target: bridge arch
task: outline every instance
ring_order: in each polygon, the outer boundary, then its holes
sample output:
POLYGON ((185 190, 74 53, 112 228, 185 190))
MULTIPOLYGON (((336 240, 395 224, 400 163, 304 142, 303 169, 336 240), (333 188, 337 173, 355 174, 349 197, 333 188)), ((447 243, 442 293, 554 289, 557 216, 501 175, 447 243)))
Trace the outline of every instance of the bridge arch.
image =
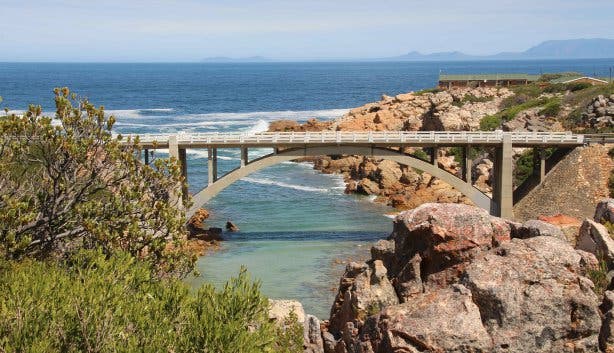
POLYGON ((288 149, 278 153, 272 153, 254 160, 224 175, 193 196, 194 206, 186 213, 190 217, 203 205, 233 183, 257 171, 283 162, 290 161, 305 157, 313 157, 327 155, 358 155, 380 159, 385 159, 426 172, 450 185, 467 197, 477 206, 492 212, 497 208, 493 200, 469 183, 446 171, 434 164, 403 153, 399 151, 381 147, 353 146, 336 145, 332 146, 325 146, 294 148, 288 149))

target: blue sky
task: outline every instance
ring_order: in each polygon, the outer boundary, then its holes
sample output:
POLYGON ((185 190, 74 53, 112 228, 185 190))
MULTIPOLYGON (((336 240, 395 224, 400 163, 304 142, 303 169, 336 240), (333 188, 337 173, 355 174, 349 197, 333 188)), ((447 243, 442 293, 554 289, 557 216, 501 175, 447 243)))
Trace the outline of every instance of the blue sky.
POLYGON ((458 50, 471 54, 488 54, 503 51, 521 51, 544 40, 579 38, 614 38, 612 19, 614 12, 614 0, 478 0, 400 1, 326 0, 227 0, 223 1, 165 0, 50 1, 34 0, 0 0, 0 61, 114 61, 118 62, 197 61, 205 57, 222 56, 234 57, 261 56, 286 59, 332 58, 366 58, 396 56, 414 50, 429 52, 458 50))

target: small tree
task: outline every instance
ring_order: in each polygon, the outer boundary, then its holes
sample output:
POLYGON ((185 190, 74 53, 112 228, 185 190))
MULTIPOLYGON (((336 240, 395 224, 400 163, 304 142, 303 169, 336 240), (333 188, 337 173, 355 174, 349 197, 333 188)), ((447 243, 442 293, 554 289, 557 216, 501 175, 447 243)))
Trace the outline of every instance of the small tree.
POLYGON ((34 255, 42 257, 65 252, 72 247, 99 247, 108 253, 121 249, 140 258, 153 261, 164 271, 183 269, 190 263, 180 250, 185 234, 183 209, 188 206, 188 200, 181 197, 182 179, 179 166, 174 159, 155 159, 153 166, 144 165, 140 159, 141 150, 138 139, 123 141, 121 135, 115 136, 111 133, 115 120, 113 116, 105 116, 104 107, 97 108, 86 99, 81 99, 64 88, 55 90, 56 118, 43 117, 41 106, 32 106, 23 114, 8 114, 0 119, 0 254, 8 258, 18 258, 24 255, 34 255))

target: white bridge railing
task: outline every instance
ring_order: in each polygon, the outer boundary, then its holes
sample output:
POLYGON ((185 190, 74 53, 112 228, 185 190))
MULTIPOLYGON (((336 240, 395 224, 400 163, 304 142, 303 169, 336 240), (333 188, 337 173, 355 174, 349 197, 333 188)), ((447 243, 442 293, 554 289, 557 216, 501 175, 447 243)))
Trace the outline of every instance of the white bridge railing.
MULTIPOLYGON (((425 143, 480 144, 494 144, 503 142, 503 136, 509 134, 513 144, 581 144, 585 143, 583 135, 577 135, 570 132, 504 132, 500 131, 488 132, 447 132, 425 131, 410 132, 402 131, 339 132, 331 131, 324 131, 320 132, 267 132, 254 134, 246 133, 188 133, 166 134, 142 134, 138 136, 142 144, 151 144, 155 143, 168 144, 170 136, 176 136, 177 143, 183 146, 196 145, 238 145, 245 144, 254 145, 313 144, 324 144, 328 143, 335 144, 347 143, 352 144, 387 144, 425 143)), ((123 135, 127 137, 134 137, 137 135, 123 135)))

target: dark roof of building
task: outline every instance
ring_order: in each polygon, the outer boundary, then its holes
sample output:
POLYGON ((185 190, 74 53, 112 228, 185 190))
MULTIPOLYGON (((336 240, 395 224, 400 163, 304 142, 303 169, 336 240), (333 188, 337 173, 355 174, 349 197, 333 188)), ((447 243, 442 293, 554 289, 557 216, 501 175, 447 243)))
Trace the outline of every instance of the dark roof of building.
POLYGON ((473 74, 453 75, 444 75, 439 75, 439 81, 486 81, 509 80, 518 80, 537 81, 540 77, 539 75, 519 74, 473 74))

